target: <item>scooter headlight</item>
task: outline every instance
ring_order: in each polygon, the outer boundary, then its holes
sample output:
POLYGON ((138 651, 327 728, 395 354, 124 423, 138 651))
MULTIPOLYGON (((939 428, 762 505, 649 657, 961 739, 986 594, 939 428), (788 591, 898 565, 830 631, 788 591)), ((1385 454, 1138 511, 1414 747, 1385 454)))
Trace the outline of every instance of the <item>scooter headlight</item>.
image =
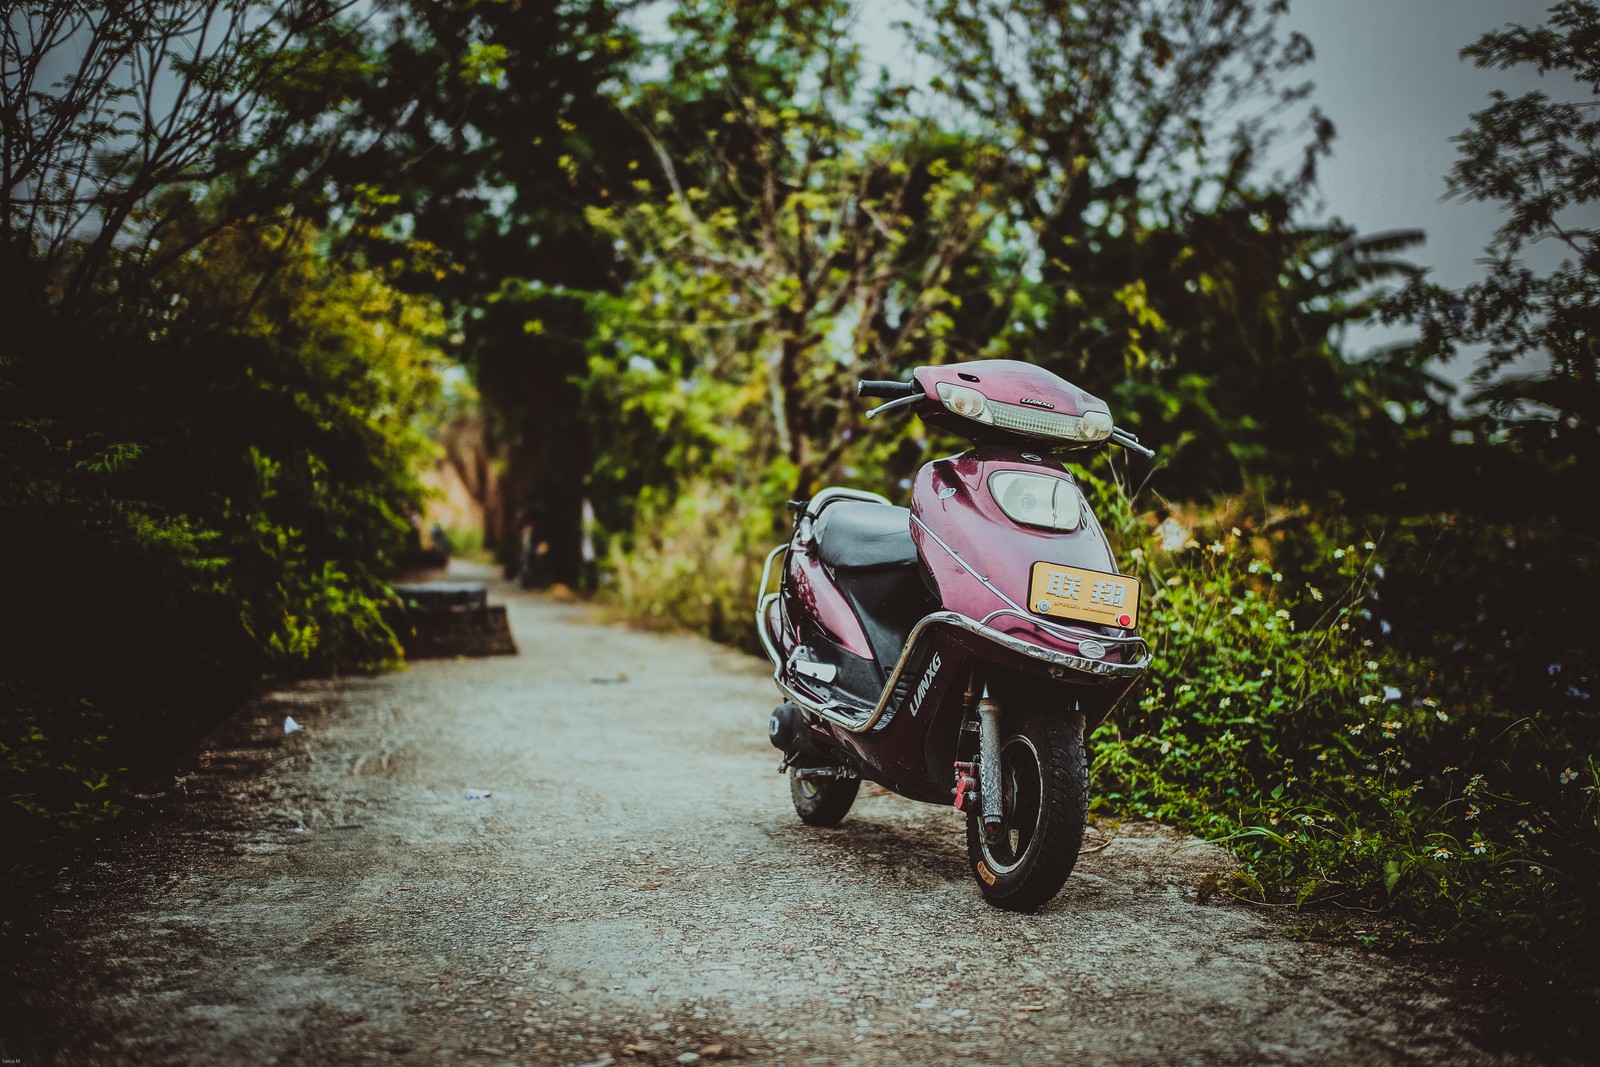
POLYGON ((987 400, 983 394, 973 389, 941 382, 936 385, 938 397, 947 409, 958 415, 993 425, 994 419, 987 400))
POLYGON ((1005 514, 1020 524, 1062 531, 1076 530, 1081 520, 1084 503, 1075 485, 1063 478, 1020 471, 1000 471, 989 478, 990 493, 1005 514))

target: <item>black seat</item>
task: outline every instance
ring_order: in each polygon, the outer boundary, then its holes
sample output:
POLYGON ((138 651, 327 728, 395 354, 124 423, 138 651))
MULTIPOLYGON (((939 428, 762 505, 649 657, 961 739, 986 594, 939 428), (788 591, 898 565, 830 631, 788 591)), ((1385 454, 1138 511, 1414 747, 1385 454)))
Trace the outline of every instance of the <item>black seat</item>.
MULTIPOLYGON (((816 555, 837 571, 838 586, 855 613, 872 648, 880 687, 899 657, 909 633, 917 621, 938 606, 924 581, 910 530, 910 511, 904 508, 863 501, 839 501, 825 506, 812 529, 816 555)), ((876 701, 877 693, 860 694, 869 701, 876 701)))
POLYGON ((812 528, 819 558, 830 566, 840 569, 855 569, 916 564, 917 555, 910 531, 910 514, 909 509, 869 502, 845 500, 832 503, 825 507, 812 528))

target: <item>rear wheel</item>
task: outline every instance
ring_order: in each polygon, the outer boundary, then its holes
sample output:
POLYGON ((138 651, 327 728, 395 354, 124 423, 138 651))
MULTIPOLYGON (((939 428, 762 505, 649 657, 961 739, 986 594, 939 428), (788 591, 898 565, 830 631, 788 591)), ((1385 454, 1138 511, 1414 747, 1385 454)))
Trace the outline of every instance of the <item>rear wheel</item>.
POLYGON ((1087 764, 1082 713, 1027 708, 1007 721, 1008 732, 1001 743, 1001 775, 1003 786, 1003 821, 997 835, 986 836, 977 810, 968 812, 967 837, 969 864, 987 901, 1005 910, 1034 911, 1055 897, 1074 868, 1083 839, 1087 812, 1087 764))
POLYGON ((860 786, 860 778, 800 778, 796 769, 790 771, 791 794, 796 812, 802 821, 812 826, 835 826, 844 818, 852 806, 860 786))

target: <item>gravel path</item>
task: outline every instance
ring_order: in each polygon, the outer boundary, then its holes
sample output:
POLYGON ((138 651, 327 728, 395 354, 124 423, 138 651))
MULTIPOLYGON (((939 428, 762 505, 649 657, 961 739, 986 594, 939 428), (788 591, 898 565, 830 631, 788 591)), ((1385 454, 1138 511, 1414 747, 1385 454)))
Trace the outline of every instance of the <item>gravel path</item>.
POLYGON ((522 653, 514 658, 420 662, 401 674, 293 686, 250 703, 212 736, 163 796, 148 801, 10 925, 0 1038, 6 1064, 693 1063, 724 1059, 759 1064, 1527 1063, 1529 1055, 1480 1043, 1497 1010, 1493 990, 1457 970, 1283 938, 1284 917, 1196 896, 1200 876, 1226 867, 1218 852, 1151 824, 1101 825, 1062 896, 1038 916, 1003 914, 983 904, 965 869, 960 814, 867 789, 837 830, 812 830, 795 819, 764 726, 775 696, 765 664, 696 639, 594 625, 584 609, 501 589, 522 653), (286 714, 307 728, 286 736, 286 714))

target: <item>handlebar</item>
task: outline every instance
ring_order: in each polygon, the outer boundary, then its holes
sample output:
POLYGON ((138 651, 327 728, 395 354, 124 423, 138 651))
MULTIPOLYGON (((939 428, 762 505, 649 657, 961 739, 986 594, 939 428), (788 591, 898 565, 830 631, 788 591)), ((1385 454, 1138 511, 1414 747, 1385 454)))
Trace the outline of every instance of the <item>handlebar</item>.
POLYGON ((861 397, 872 397, 890 400, 901 399, 923 395, 923 388, 915 382, 907 382, 876 380, 860 380, 857 384, 857 395, 861 397))
MULTIPOLYGON (((922 386, 916 382, 904 382, 888 380, 858 380, 857 385, 857 396, 882 399, 890 402, 864 413, 865 418, 870 419, 900 408, 910 407, 926 395, 922 386)), ((1139 443, 1136 435, 1120 428, 1114 428, 1107 441, 1147 458, 1154 458, 1155 452, 1139 443)))

